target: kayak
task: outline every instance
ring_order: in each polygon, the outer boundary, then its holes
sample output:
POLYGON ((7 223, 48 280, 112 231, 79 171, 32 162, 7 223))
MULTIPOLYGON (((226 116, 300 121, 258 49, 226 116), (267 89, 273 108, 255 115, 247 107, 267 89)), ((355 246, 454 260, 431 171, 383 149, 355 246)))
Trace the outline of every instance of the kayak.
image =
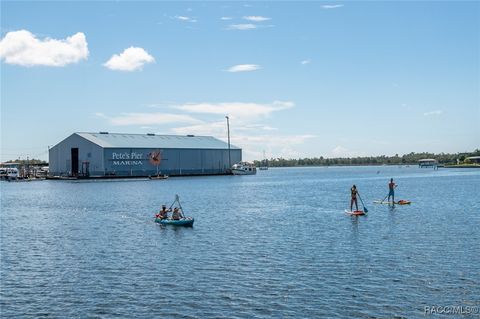
POLYGON ((356 210, 358 211, 353 211, 345 210, 345 213, 353 216, 360 216, 365 215, 365 212, 364 211, 356 210))
POLYGON ((167 219, 163 219, 157 218, 156 217, 155 222, 165 225, 182 226, 193 226, 194 220, 194 218, 190 217, 186 217, 188 218, 183 218, 179 220, 167 219))
POLYGON ((401 200, 396 202, 384 201, 383 202, 379 200, 375 201, 372 203, 379 204, 386 204, 390 205, 394 204, 403 205, 411 204, 411 201, 405 200, 401 200))
MULTIPOLYGON (((163 225, 184 226, 188 227, 192 227, 194 222, 194 218, 192 217, 182 217, 182 216, 185 216, 182 206, 181 206, 178 194, 177 194, 174 201, 168 210, 163 213, 169 214, 168 213, 168 211, 172 211, 171 207, 172 208, 175 204, 179 206, 173 209, 172 217, 173 216, 181 217, 183 218, 178 219, 174 219, 170 218, 162 219, 158 217, 162 216, 158 213, 155 218, 155 222, 156 222, 163 225)), ((162 209, 166 209, 166 205, 162 205, 162 209)), ((168 175, 164 175, 165 178, 168 178, 168 175)))

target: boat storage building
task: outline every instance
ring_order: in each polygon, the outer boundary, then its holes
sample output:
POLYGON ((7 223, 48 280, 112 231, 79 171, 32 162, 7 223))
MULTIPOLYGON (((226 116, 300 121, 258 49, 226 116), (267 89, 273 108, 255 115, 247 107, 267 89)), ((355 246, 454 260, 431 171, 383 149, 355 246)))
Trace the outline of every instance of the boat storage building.
POLYGON ((197 175, 226 174, 232 165, 242 160, 242 149, 231 145, 229 152, 228 144, 213 137, 188 135, 187 136, 173 135, 140 134, 128 134, 101 132, 99 133, 74 133, 53 147, 49 151, 49 176, 121 177, 126 176, 153 176, 158 174, 175 176, 182 175, 197 175))

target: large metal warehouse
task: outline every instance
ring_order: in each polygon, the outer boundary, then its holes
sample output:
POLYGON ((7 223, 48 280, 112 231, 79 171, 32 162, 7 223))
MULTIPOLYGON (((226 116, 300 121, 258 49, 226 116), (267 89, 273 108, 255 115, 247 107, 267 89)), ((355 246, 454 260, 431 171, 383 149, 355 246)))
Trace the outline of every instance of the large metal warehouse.
POLYGON ((242 149, 231 145, 229 150, 228 144, 213 137, 188 135, 187 136, 144 134, 128 134, 101 132, 99 133, 74 133, 53 147, 49 151, 49 176, 106 177, 134 177, 153 176, 158 174, 174 176, 183 175, 197 175, 226 174, 232 165, 242 160, 242 149))

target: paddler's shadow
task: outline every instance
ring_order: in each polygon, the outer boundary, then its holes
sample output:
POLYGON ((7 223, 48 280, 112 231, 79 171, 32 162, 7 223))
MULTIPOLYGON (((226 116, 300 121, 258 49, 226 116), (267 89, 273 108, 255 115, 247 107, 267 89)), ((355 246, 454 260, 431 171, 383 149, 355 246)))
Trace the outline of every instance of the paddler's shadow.
POLYGON ((396 224, 399 212, 398 213, 394 204, 392 205, 388 205, 388 209, 389 215, 388 213, 389 225, 391 226, 396 224))
POLYGON ((356 216, 352 216, 351 220, 352 232, 352 238, 356 241, 357 241, 359 237, 359 233, 358 226, 359 222, 358 219, 360 219, 356 216))

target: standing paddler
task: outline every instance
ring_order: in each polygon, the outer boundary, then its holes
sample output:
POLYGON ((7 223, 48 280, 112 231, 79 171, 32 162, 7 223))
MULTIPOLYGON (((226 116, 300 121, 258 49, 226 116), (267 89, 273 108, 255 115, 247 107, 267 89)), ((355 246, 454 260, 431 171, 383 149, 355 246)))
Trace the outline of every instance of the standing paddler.
POLYGON ((393 178, 391 178, 390 183, 388 185, 389 189, 388 198, 388 202, 390 202, 390 197, 392 197, 392 203, 395 203, 394 196, 394 189, 398 186, 394 183, 393 178))
POLYGON ((357 196, 358 192, 356 186, 357 185, 353 185, 351 189, 351 198, 350 211, 352 211, 353 207, 353 203, 355 203, 356 211, 358 211, 358 207, 357 196))

